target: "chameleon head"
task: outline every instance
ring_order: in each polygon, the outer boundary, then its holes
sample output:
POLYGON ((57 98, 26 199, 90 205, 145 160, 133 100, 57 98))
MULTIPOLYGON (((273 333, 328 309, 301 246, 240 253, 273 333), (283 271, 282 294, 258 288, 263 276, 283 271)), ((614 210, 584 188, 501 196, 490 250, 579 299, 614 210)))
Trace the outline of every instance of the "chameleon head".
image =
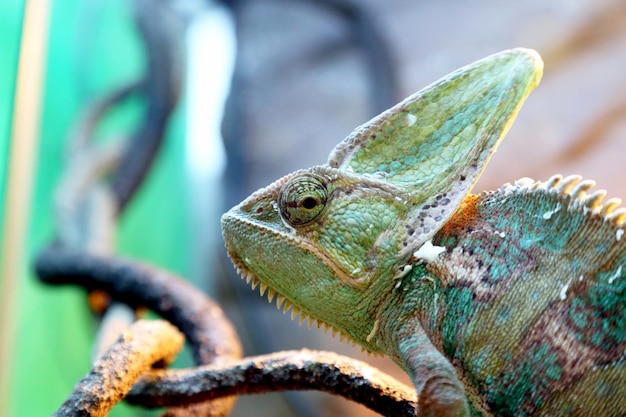
POLYGON ((406 266, 414 252, 429 240, 453 214, 478 177, 512 122, 526 96, 539 83, 543 65, 535 51, 516 49, 490 56, 458 70, 412 96, 358 128, 334 149, 327 164, 292 173, 255 193, 222 217, 223 234, 229 255, 238 269, 269 289, 317 320, 335 327, 371 351, 378 351, 372 336, 381 307, 392 301, 394 278, 406 266))
POLYGON ((398 243, 394 233, 406 215, 407 207, 394 203, 396 190, 383 182, 347 174, 324 165, 290 174, 254 194, 222 217, 223 232, 229 256, 235 265, 246 274, 252 274, 251 280, 259 280, 263 293, 265 284, 269 287, 270 297, 276 292, 305 313, 342 331, 357 341, 372 329, 367 330, 372 302, 385 294, 384 288, 389 281, 377 278, 395 267, 398 243), (360 332, 345 325, 356 319, 365 326, 360 332))

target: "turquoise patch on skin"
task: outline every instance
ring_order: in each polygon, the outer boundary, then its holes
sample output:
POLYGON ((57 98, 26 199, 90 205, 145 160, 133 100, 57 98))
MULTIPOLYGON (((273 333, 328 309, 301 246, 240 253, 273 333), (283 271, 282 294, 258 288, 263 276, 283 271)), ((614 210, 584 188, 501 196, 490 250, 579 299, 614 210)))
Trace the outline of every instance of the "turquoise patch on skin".
POLYGON ((445 299, 446 311, 442 326, 443 350, 448 357, 463 357, 465 348, 464 343, 464 335, 472 332, 470 327, 474 322, 470 320, 472 314, 480 303, 474 301, 473 291, 466 287, 452 287, 445 290, 445 299))
POLYGON ((505 306, 500 307, 497 317, 497 324, 506 324, 511 318, 512 309, 509 307, 505 305, 505 306))
POLYGON ((589 322, 587 318, 587 312, 585 309, 585 303, 580 298, 576 297, 571 302, 569 310, 569 316, 574 324, 580 331, 584 331, 587 326, 589 322))
POLYGON ((501 376, 501 380, 487 387, 486 398, 492 407, 492 411, 497 414, 526 417, 531 414, 520 412, 523 404, 528 404, 533 408, 538 408, 543 404, 544 400, 542 393, 549 391, 553 383, 558 380, 562 372, 562 368, 558 363, 556 356, 548 344, 542 343, 532 347, 517 364, 517 369, 506 372, 501 376), (537 369, 544 369, 540 374, 537 369))
POLYGON ((573 298, 569 310, 569 317, 576 327, 576 336, 578 340, 585 341, 595 347, 605 351, 609 351, 619 344, 626 343, 626 314, 624 307, 625 292, 605 284, 600 283, 590 288, 587 294, 573 298))
POLYGON ((393 161, 389 166, 390 170, 393 172, 398 171, 402 168, 403 164, 398 161, 393 161))
POLYGON ((534 246, 536 240, 534 239, 523 238, 519 240, 519 245, 521 249, 527 250, 534 246))

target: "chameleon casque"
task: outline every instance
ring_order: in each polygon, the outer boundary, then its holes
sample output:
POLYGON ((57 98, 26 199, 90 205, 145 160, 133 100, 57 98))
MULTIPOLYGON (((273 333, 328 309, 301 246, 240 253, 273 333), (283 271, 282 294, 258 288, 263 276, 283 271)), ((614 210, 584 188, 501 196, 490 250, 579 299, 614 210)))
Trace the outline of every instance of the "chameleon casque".
POLYGON ((521 48, 500 52, 455 71, 358 128, 332 151, 327 164, 291 173, 255 193, 221 217, 227 252, 239 271, 272 300, 294 306, 294 311, 337 329, 369 351, 388 355, 409 373, 418 395, 418 416, 626 416, 626 212, 617 198, 602 202, 605 192, 586 193, 595 184, 575 176, 554 176, 544 183, 525 179, 479 195, 468 194, 532 89, 540 82, 543 65, 537 52, 521 48))

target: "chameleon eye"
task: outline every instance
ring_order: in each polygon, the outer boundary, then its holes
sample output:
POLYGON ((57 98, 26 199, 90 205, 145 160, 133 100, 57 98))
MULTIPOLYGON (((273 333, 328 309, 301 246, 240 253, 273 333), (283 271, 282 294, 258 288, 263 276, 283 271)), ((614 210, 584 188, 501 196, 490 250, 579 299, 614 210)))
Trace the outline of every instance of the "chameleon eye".
POLYGON ((286 222, 293 226, 299 226, 310 222, 316 218, 322 211, 327 203, 328 193, 324 180, 319 177, 310 174, 306 174, 294 178, 284 185, 279 195, 278 202, 281 215, 286 222))

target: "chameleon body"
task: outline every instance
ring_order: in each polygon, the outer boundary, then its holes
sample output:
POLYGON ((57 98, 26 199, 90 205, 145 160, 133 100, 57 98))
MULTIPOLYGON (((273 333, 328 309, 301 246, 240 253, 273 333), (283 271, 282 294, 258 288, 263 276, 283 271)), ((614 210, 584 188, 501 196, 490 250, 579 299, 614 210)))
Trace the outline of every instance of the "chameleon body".
POLYGON ((477 196, 468 193, 511 124, 523 101, 542 77, 542 61, 536 52, 520 48, 499 53, 457 70, 361 126, 333 150, 327 164, 292 173, 256 192, 222 217, 223 234, 230 259, 252 285, 300 313, 341 332, 371 352, 387 354, 409 373, 418 395, 418 416, 626 416, 626 211, 617 208, 619 199, 603 201, 604 191, 587 194, 594 182, 556 176, 543 183, 526 179, 477 196))

